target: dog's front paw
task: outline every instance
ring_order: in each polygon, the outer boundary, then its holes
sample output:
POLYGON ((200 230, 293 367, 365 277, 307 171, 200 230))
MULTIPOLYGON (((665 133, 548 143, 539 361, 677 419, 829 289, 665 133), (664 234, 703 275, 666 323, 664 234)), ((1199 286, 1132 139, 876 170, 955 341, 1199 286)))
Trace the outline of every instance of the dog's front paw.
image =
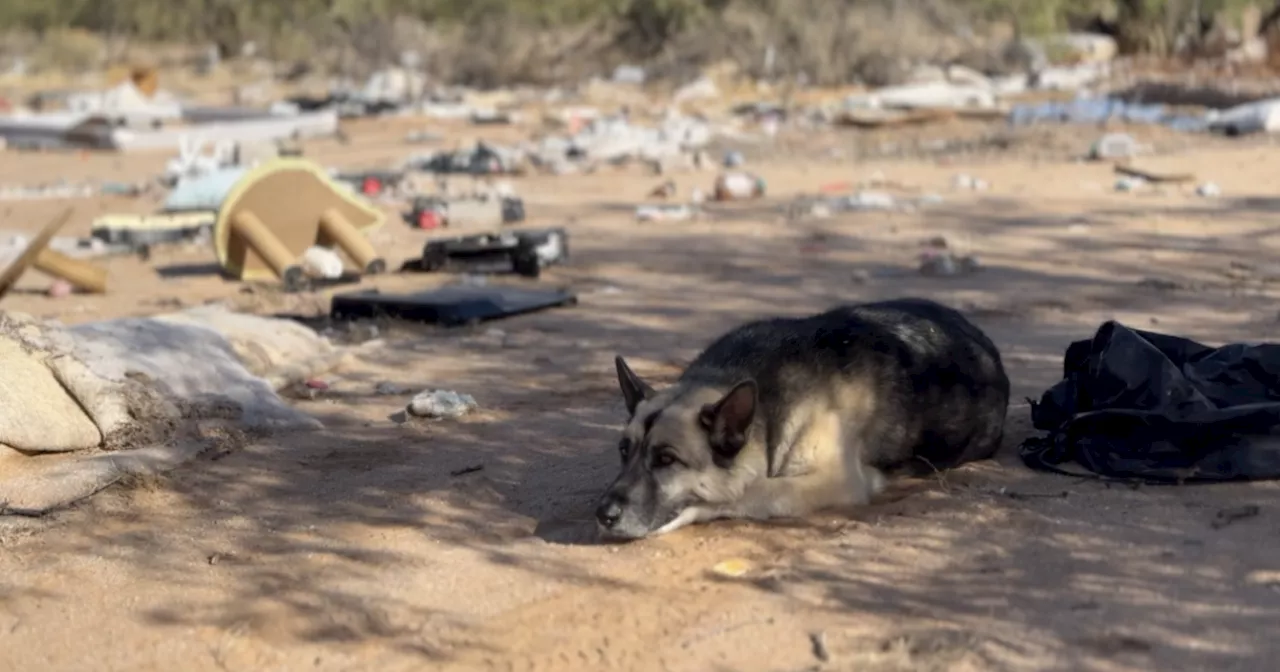
POLYGON ((649 536, 657 536, 664 535, 694 523, 702 519, 701 510, 694 507, 690 507, 685 509, 672 520, 662 526, 651 532, 649 536))

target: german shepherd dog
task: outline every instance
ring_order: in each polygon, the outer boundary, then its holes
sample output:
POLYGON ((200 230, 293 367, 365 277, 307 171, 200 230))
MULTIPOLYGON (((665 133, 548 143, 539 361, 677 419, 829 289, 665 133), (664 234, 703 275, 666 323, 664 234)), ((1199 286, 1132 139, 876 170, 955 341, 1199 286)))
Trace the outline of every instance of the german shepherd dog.
POLYGON ((1001 442, 1011 386, 994 342, 958 312, 929 300, 910 298, 840 307, 806 318, 777 318, 748 323, 718 338, 689 365, 674 386, 658 391, 639 378, 619 355, 614 362, 629 418, 619 444, 622 470, 597 503, 596 518, 602 537, 625 540, 667 533, 692 523, 723 518, 762 519, 803 516, 822 509, 848 509, 867 504, 891 476, 924 474, 993 456, 1001 442))

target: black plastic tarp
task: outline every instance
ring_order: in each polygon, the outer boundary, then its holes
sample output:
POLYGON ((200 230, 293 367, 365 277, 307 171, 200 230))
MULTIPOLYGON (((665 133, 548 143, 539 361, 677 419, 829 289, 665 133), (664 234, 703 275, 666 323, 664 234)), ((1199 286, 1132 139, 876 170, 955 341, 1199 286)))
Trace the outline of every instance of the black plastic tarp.
POLYGON ((1032 468, 1076 474, 1080 468, 1101 476, 1157 483, 1205 482, 1280 478, 1280 344, 1232 344, 1214 348, 1180 337, 1136 330, 1110 320, 1101 326, 1093 338, 1072 343, 1065 354, 1063 380, 1044 393, 1040 402, 1032 402, 1032 424, 1048 436, 1027 439, 1021 446, 1022 459, 1032 468))

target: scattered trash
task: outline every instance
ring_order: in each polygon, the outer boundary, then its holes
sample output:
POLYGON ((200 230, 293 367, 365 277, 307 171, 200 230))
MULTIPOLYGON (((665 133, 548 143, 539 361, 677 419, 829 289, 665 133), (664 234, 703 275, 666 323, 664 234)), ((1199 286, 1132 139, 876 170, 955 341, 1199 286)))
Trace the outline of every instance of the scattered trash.
POLYGON ((643 84, 646 80, 646 72, 642 67, 631 65, 619 65, 614 70, 612 76, 612 81, 616 83, 638 85, 643 84))
POLYGON ((138 197, 145 191, 144 187, 137 184, 118 182, 105 182, 100 185, 99 193, 103 195, 108 195, 134 197, 138 197))
POLYGON ((1208 198, 1215 198, 1221 196, 1221 188, 1215 183, 1209 181, 1198 186, 1196 192, 1198 196, 1208 198))
POLYGON ((677 186, 674 181, 668 180, 650 191, 648 198, 659 198, 663 199, 670 198, 676 195, 677 191, 677 186))
POLYGON ((244 280, 279 280, 287 291, 313 286, 299 261, 306 251, 321 240, 330 241, 356 263, 359 274, 375 274, 385 271, 385 262, 369 242, 364 232, 382 226, 384 217, 381 212, 338 185, 318 166, 302 159, 280 158, 259 166, 238 180, 226 201, 220 204, 213 234, 214 247, 219 264, 227 276, 244 280), (237 245, 244 247, 244 253, 232 254, 237 245), (281 199, 279 194, 291 194, 293 198, 281 199))
POLYGON ((1090 147, 1089 157, 1094 160, 1114 160, 1129 159, 1135 157, 1139 151, 1138 143, 1127 133, 1109 133, 1098 140, 1090 147))
POLYGON ((970 255, 957 256, 948 251, 935 249, 922 252, 919 270, 920 274, 928 276, 954 276, 972 274, 982 269, 976 257, 970 255))
POLYGON ((476 143, 472 148, 455 151, 443 151, 420 157, 411 158, 405 165, 405 169, 441 174, 496 175, 501 174, 514 174, 518 172, 516 157, 510 152, 502 151, 491 145, 484 143, 476 143))
POLYGON ((635 216, 637 221, 644 222, 670 222, 691 220, 697 217, 697 210, 692 206, 680 204, 682 205, 659 205, 655 206, 649 205, 637 206, 635 216))
POLYGON ((720 201, 740 200, 758 198, 765 196, 766 182, 758 176, 752 174, 739 172, 727 172, 717 178, 713 191, 715 200, 720 201))
POLYGON ((852 211, 875 210, 893 210, 899 207, 898 201, 891 195, 885 192, 861 191, 854 194, 834 199, 830 202, 836 210, 852 211))
POLYGON ((835 119, 836 125, 867 129, 893 128, 938 123, 956 118, 960 113, 954 109, 918 109, 912 110, 868 108, 866 109, 851 109, 841 112, 835 119))
MULTIPOLYGON (((1095 474, 1112 482, 1178 484, 1280 479, 1280 463, 1275 461, 1275 437, 1280 425, 1280 407, 1270 390, 1280 355, 1274 343, 1233 342, 1213 347, 1176 335, 1139 330, 1113 320, 1104 321, 1093 334, 1066 347, 1063 362, 1063 378, 1031 405, 1032 425, 1045 435, 1032 435, 1022 442, 1021 455, 1027 466, 1041 471, 1095 474), (1117 395, 1116 381, 1124 381, 1124 394, 1117 395)), ((1230 509, 1218 517, 1235 519, 1256 515, 1252 506, 1235 513, 1230 509)))
POLYGON ((737 151, 729 151, 723 156, 722 165, 727 168, 735 168, 741 166, 745 163, 745 159, 741 153, 737 151))
POLYGON ((1114 167, 1114 171, 1118 174, 1152 183, 1183 183, 1195 181, 1195 176, 1190 173, 1161 171, 1153 168, 1147 168, 1128 163, 1117 163, 1114 167))
POLYGON ((578 300, 573 293, 561 290, 508 287, 470 286, 465 284, 409 294, 383 294, 377 289, 333 296, 330 316, 335 320, 352 320, 382 318, 398 319, 453 327, 575 304, 578 300))
POLYGON ((375 394, 382 396, 397 396, 407 394, 412 391, 409 387, 400 385, 393 383, 384 381, 375 384, 375 394))
POLYGON ((172 185, 185 178, 197 177, 223 169, 239 165, 239 147, 235 142, 224 140, 210 144, 203 138, 193 134, 180 138, 178 149, 179 155, 167 163, 163 178, 166 184, 172 185), (206 147, 210 147, 210 151, 206 153, 206 147))
POLYGON ((898 109, 931 113, 942 113, 948 110, 975 109, 992 109, 997 107, 997 95, 990 86, 959 85, 944 81, 884 87, 866 94, 859 94, 847 97, 843 104, 846 112, 865 110, 898 109))
POLYGON ((52 220, 32 239, 26 243, 15 259, 0 271, 0 300, 4 297, 23 274, 32 267, 56 278, 77 289, 93 293, 105 293, 107 286, 107 271, 86 261, 67 256, 48 247, 54 236, 70 219, 73 211, 68 209, 52 220))
POLYGON ((51 298, 63 298, 72 295, 75 289, 73 285, 65 280, 57 279, 51 284, 46 293, 51 298))
POLYGON ((330 175, 336 182, 346 185, 366 197, 373 197, 397 191, 405 180, 405 173, 401 171, 383 170, 379 171, 367 170, 355 172, 334 172, 330 175))
POLYGON ((1231 137, 1256 133, 1274 133, 1280 130, 1280 97, 1243 104, 1224 111, 1210 110, 1206 116, 1208 130, 1231 137))
POLYGON ((320 246, 314 246, 307 249, 302 256, 301 264, 304 271, 311 277, 325 279, 336 279, 342 277, 344 270, 343 259, 332 249, 320 246))
POLYGON ((1096 125, 1113 120, 1133 124, 1163 125, 1176 130, 1187 132, 1202 132, 1208 128, 1208 123, 1204 117, 1173 113, 1166 106, 1129 103, 1113 98, 1081 97, 1068 102, 1049 102, 1014 105, 1008 116, 1009 123, 1019 127, 1041 123, 1054 123, 1096 125))
POLYGON ((0 187, 0 200, 7 201, 18 201, 56 199, 89 198, 100 192, 100 189, 88 184, 55 183, 51 184, 27 187, 16 187, 8 186, 0 187))
POLYGON ((406 262, 401 271, 431 272, 443 270, 473 272, 512 272, 536 279, 544 268, 562 263, 568 259, 569 250, 567 229, 561 228, 553 229, 506 231, 496 233, 427 241, 420 259, 406 262))
POLYGON ((154 245, 201 241, 211 237, 216 216, 213 211, 149 215, 106 215, 95 219, 91 226, 91 236, 109 245, 118 245, 136 249, 154 245))
POLYGON ((442 141, 445 138, 440 134, 428 131, 414 131, 407 134, 405 140, 406 144, 428 144, 442 141))
POLYGON ((477 408, 477 403, 472 396, 446 390, 432 390, 420 393, 413 398, 406 407, 408 413, 415 416, 433 419, 453 419, 461 417, 471 412, 477 408))
POLYGON ((989 188, 989 184, 984 180, 965 174, 959 174, 954 177, 952 181, 952 188, 956 190, 971 191, 985 191, 989 188))
POLYGON ((507 125, 515 123, 515 118, 510 114, 501 112, 494 110, 477 110, 472 113, 470 119, 471 123, 475 125, 507 125))
POLYGON ((1115 190, 1119 192, 1132 192, 1140 190, 1147 185, 1146 180, 1136 177, 1125 176, 1117 179, 1114 186, 1115 190))
POLYGON ((523 200, 513 196, 499 197, 495 193, 485 194, 473 194, 455 197, 445 196, 420 196, 413 199, 411 209, 406 218, 409 223, 417 228, 428 230, 443 227, 462 229, 495 229, 503 225, 522 221, 527 217, 523 200))

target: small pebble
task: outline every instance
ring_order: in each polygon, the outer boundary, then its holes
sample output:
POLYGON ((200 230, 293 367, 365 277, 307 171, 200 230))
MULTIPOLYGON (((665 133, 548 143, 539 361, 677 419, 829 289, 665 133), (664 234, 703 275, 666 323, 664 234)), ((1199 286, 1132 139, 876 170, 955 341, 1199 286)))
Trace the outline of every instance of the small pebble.
POLYGON ((1213 198, 1221 195, 1221 189, 1217 184, 1210 182, 1199 185, 1196 191, 1197 195, 1206 198, 1213 198))
POLYGON ((713 566, 711 571, 715 574, 726 577, 733 578, 738 578, 747 574, 752 568, 751 562, 743 559, 735 558, 720 562, 713 566))
POLYGON ((457 418, 469 413, 477 408, 477 403, 472 396, 448 390, 433 390, 420 393, 413 398, 406 409, 411 415, 429 418, 457 418))
POLYGON ((831 658, 830 653, 827 647, 825 632, 819 632, 810 634, 813 655, 821 662, 828 662, 831 658))
POLYGON ((1115 190, 1121 192, 1134 192, 1146 185, 1145 181, 1138 178, 1128 177, 1120 177, 1115 183, 1115 190))
POLYGON ((409 393, 412 390, 408 387, 385 381, 377 383, 375 387, 375 394, 382 396, 395 396, 409 393))

